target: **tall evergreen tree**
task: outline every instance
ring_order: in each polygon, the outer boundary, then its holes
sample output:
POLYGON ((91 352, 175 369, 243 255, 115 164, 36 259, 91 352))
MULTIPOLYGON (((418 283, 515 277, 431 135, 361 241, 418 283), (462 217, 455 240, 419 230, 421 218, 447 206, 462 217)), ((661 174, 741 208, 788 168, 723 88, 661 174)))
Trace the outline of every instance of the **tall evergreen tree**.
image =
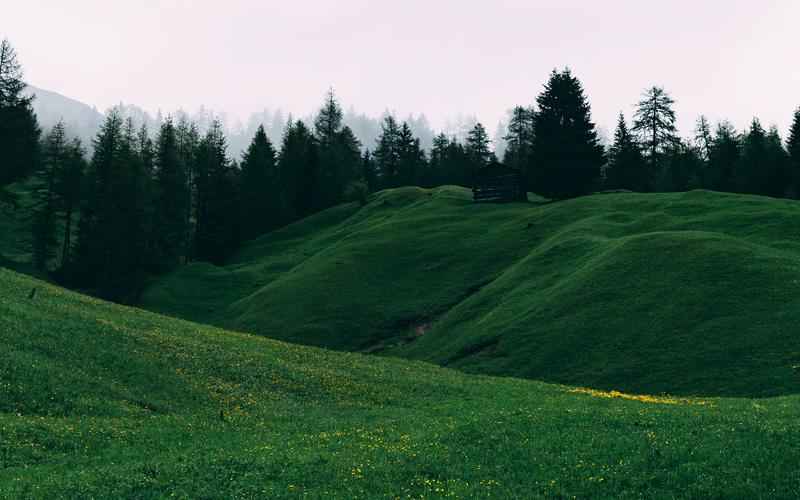
POLYGON ((476 123, 467 136, 465 147, 465 151, 469 160, 471 174, 474 175, 477 170, 488 165, 492 156, 491 145, 491 141, 485 128, 481 123, 476 123))
POLYGON ((716 128, 709 153, 709 162, 706 173, 704 185, 708 188, 721 191, 734 191, 736 187, 736 168, 740 158, 741 150, 740 138, 732 124, 728 122, 721 122, 716 128))
POLYGON ((71 253, 74 215, 78 211, 83 193, 82 189, 84 176, 87 169, 87 164, 85 158, 85 151, 79 139, 76 138, 68 145, 63 169, 59 171, 56 177, 56 190, 63 215, 63 232, 60 269, 62 275, 66 273, 71 263, 71 253))
POLYGON ((595 124, 591 120, 590 106, 578 79, 572 75, 571 70, 567 69, 562 72, 553 71, 543 91, 537 99, 538 109, 535 120, 535 134, 533 151, 536 168, 536 176, 535 185, 539 193, 550 198, 560 199, 578 196, 592 192, 600 176, 600 170, 604 163, 604 151, 598 140, 595 124))
POLYGON ((39 142, 41 133, 32 106, 33 97, 24 95, 26 85, 23 79, 23 72, 15 51, 6 38, 0 44, 0 191, 6 192, 3 187, 27 176, 36 170, 39 159, 39 142))
POLYGON ((219 120, 214 120, 198 147, 195 180, 197 187, 197 226, 195 238, 196 255, 198 259, 220 265, 238 246, 240 235, 239 217, 240 213, 238 190, 238 173, 236 168, 231 162, 227 154, 227 142, 219 120))
POLYGON ((377 169, 371 153, 369 149, 367 149, 362 156, 362 172, 361 176, 365 183, 369 192, 373 192, 377 190, 377 169))
POLYGON ((420 140, 414 136, 407 122, 404 122, 401 127, 397 138, 398 158, 399 159, 396 185, 402 186, 417 185, 424 171, 426 162, 425 154, 420 145, 420 140))
POLYGON ((517 106, 512 111, 505 139, 507 145, 503 158, 503 163, 509 167, 517 169, 522 173, 528 189, 532 189, 533 173, 533 145, 535 133, 534 123, 535 119, 535 109, 521 106, 517 106))
POLYGON ((789 162, 793 188, 793 193, 795 198, 800 198, 800 107, 795 112, 791 127, 789 137, 787 141, 787 149, 789 158, 789 162))
POLYGON ((360 144, 350 128, 343 126, 343 113, 333 91, 330 90, 323 105, 314 122, 314 133, 318 144, 319 175, 314 181, 313 187, 315 210, 326 208, 342 201, 346 186, 357 177, 361 159, 360 144))
POLYGON ((262 125, 258 128, 254 137, 243 157, 241 165, 242 191, 242 238, 247 239, 252 239, 280 225, 282 217, 280 190, 275 151, 262 125))
POLYGON ((287 217, 291 220, 304 217, 312 213, 315 206, 314 191, 319 175, 319 158, 317 142, 314 136, 305 124, 301 121, 294 122, 290 119, 283 137, 281 151, 279 157, 279 171, 285 206, 288 212, 287 217))
POLYGON ((695 131, 695 142, 703 160, 708 161, 710 154, 713 140, 711 126, 706 116, 702 115, 697 120, 695 131))
POLYGON ((374 156, 380 177, 379 182, 382 187, 399 187, 400 171, 400 127, 395 118, 391 115, 387 115, 381 125, 381 132, 374 152, 374 156))
POLYGON ((38 270, 45 271, 49 262, 55 255, 57 246, 56 229, 56 185, 57 179, 65 168, 67 159, 67 143, 66 134, 63 122, 58 122, 44 139, 43 160, 37 176, 37 181, 35 190, 37 201, 34 213, 32 229, 33 253, 33 263, 38 270))
POLYGON ((606 169, 606 186, 610 189, 625 189, 633 191, 644 191, 647 185, 647 172, 643 156, 636 140, 628 128, 624 115, 620 113, 613 143, 608 152, 608 163, 606 169))
POLYGON ((767 134, 766 164, 768 169, 766 176, 764 190, 763 194, 775 197, 785 197, 793 195, 792 182, 792 174, 789 155, 785 149, 777 127, 771 126, 767 134))
POLYGON ((104 298, 119 301, 135 300, 136 294, 143 286, 147 263, 148 235, 147 228, 150 223, 147 219, 150 201, 147 195, 150 180, 147 176, 144 158, 132 121, 123 122, 118 111, 113 110, 107 117, 94 143, 94 152, 88 173, 87 194, 81 210, 76 258, 76 278, 81 286, 93 288, 104 298))
POLYGON ((161 124, 156 141, 154 162, 155 166, 155 210, 158 222, 155 238, 155 253, 159 270, 168 270, 178 265, 187 252, 186 237, 189 221, 187 216, 191 201, 187 159, 182 155, 177 130, 172 118, 168 117, 161 124))
POLYGON ((650 168, 650 175, 653 179, 660 174, 661 160, 668 152, 672 152, 676 139, 675 113, 673 107, 675 102, 663 88, 655 86, 644 92, 643 98, 638 104, 634 122, 633 129, 638 135, 650 168))
POLYGON ((434 137, 430 154, 430 158, 424 183, 429 186, 433 186, 445 184, 449 182, 447 169, 448 147, 451 141, 443 132, 434 137))
POLYGON ((767 134, 758 119, 754 117, 750 128, 744 136, 742 142, 742 153, 736 168, 736 185, 739 192, 755 194, 764 194, 767 189, 769 170, 767 163, 767 134))
POLYGON ((197 156, 200 140, 199 132, 196 124, 190 121, 183 115, 175 125, 175 130, 179 160, 185 171, 187 188, 189 198, 185 213, 184 232, 181 245, 184 250, 186 262, 194 258, 194 237, 196 233, 197 193, 196 185, 197 156))

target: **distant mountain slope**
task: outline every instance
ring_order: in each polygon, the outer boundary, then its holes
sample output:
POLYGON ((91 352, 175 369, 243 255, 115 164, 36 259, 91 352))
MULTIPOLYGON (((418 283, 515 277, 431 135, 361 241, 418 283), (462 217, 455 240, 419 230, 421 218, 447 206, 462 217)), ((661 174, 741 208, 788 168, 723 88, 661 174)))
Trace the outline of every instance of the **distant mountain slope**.
POLYGON ((153 310, 285 340, 343 350, 378 352, 432 361, 474 372, 515 376, 601 388, 650 393, 765 396, 800 392, 800 337, 795 332, 800 320, 800 237, 796 229, 800 205, 793 201, 699 191, 663 194, 604 194, 551 204, 475 205, 462 188, 404 188, 376 194, 368 206, 342 205, 250 243, 224 268, 196 263, 160 280, 145 293, 143 305, 153 310))
POLYGON ((199 325, 89 298, 0 268, 0 499, 95 498, 318 499, 381 498, 721 498, 797 498, 800 493, 797 465, 800 461, 800 396, 769 399, 690 399, 620 394, 503 378, 472 376, 424 363, 320 350, 199 325))
POLYGON ((69 133, 80 138, 87 147, 91 146, 91 141, 95 136, 104 118, 102 114, 92 107, 76 100, 51 91, 29 86, 28 92, 36 95, 33 106, 40 124, 46 131, 63 119, 69 133))

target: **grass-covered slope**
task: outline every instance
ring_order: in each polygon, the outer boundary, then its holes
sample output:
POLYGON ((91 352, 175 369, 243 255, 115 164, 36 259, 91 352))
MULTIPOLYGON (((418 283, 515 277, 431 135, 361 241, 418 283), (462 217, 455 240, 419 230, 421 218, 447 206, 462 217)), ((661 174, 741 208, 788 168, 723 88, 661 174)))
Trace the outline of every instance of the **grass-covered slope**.
POLYGON ((765 396, 800 392, 800 338, 795 329, 800 320, 800 204, 793 201, 700 191, 664 194, 604 194, 551 204, 475 205, 466 190, 455 188, 424 189, 406 188, 379 193, 365 208, 343 205, 252 242, 224 269, 201 264, 186 267, 155 284, 145 295, 145 306, 158 311, 292 341, 343 350, 379 351, 438 363, 471 371, 646 393, 765 396))
POLYGON ((765 399, 684 399, 607 393, 529 381, 469 375, 423 363, 302 347, 196 324, 101 302, 0 269, 0 456, 0 499, 114 498, 616 498, 798 498, 800 487, 796 466, 800 459, 800 396, 765 399))

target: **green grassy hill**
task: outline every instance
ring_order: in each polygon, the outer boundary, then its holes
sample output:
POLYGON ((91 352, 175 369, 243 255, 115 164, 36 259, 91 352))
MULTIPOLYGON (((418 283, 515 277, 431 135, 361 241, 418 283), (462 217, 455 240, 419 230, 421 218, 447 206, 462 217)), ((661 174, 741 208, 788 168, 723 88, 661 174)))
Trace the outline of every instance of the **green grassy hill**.
POLYGON ((796 466, 800 459, 800 395, 766 399, 689 399, 643 396, 579 389, 531 381, 471 375, 425 363, 302 347, 173 319, 95 300, 0 268, 0 456, 0 499, 116 498, 616 498, 798 498, 800 487, 796 466))
POLYGON ((635 392, 728 396, 766 396, 800 393, 800 339, 795 330, 800 321, 800 204, 793 201, 701 191, 663 194, 603 194, 552 204, 475 205, 466 189, 448 187, 431 190, 405 188, 378 193, 366 207, 342 205, 249 243, 225 268, 196 263, 160 280, 145 293, 143 306, 156 311, 283 340, 342 350, 374 352, 425 360, 468 371, 635 392))

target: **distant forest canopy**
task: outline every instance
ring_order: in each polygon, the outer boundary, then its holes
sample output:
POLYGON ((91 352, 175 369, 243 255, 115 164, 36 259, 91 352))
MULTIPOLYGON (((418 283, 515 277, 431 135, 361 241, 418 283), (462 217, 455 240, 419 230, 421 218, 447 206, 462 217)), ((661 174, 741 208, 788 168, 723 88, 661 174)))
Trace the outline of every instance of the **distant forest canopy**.
POLYGON ((232 137, 216 117, 180 114, 152 119, 136 108, 116 108, 104 116, 89 147, 61 121, 43 135, 13 47, 6 39, 0 46, 0 204, 13 208, 18 203, 8 185, 25 180, 33 186, 32 251, 34 265, 66 285, 79 287, 116 301, 135 301, 148 276, 166 272, 193 260, 221 264, 247 240, 348 200, 365 204, 373 191, 403 186, 471 185, 476 171, 501 163, 518 170, 527 190, 556 201, 605 190, 680 191, 698 188, 793 198, 800 194, 800 108, 795 113, 790 135, 784 142, 776 128, 765 129, 756 118, 744 132, 725 122, 713 125, 702 115, 689 139, 677 135, 674 102, 665 89, 655 86, 644 91, 631 120, 620 114, 612 144, 603 145, 591 115, 591 107, 580 81, 569 69, 552 71, 534 105, 514 107, 503 135, 503 151, 493 148, 489 132, 477 122, 461 137, 431 132, 424 119, 412 124, 388 114, 376 125, 367 116, 345 113, 332 90, 313 119, 298 120, 267 113, 249 123, 243 155, 232 153, 232 137), (375 136, 363 143, 358 134, 375 136), (426 147, 418 131, 425 130, 426 147))
MULTIPOLYGON (((131 118, 136 129, 144 125, 154 135, 168 115, 177 120, 186 120, 195 124, 201 134, 205 134, 213 121, 220 122, 228 142, 228 149, 232 156, 238 158, 247 148, 258 127, 263 126, 268 137, 273 144, 279 145, 289 120, 301 119, 307 126, 314 123, 314 115, 295 116, 279 108, 275 109, 266 108, 252 114, 244 121, 234 119, 224 112, 218 112, 203 106, 191 113, 181 109, 169 114, 159 111, 153 114, 133 104, 118 103, 103 113, 93 107, 51 91, 28 86, 25 93, 34 96, 33 107, 42 130, 47 132, 60 122, 64 123, 69 136, 80 138, 91 154, 92 141, 109 112, 115 111, 124 119, 131 118)), ((389 115, 397 116, 395 112, 385 111, 378 117, 370 116, 349 107, 344 111, 343 123, 350 128, 362 145, 374 144, 380 135, 381 123, 389 115)), ((423 149, 430 151, 436 133, 424 114, 408 114, 402 121, 407 122, 415 136, 419 138, 423 149)), ((443 131, 448 136, 463 141, 479 119, 474 115, 460 114, 446 120, 443 131)), ((506 122, 500 122, 494 130, 493 141, 498 154, 502 155, 506 122)))

